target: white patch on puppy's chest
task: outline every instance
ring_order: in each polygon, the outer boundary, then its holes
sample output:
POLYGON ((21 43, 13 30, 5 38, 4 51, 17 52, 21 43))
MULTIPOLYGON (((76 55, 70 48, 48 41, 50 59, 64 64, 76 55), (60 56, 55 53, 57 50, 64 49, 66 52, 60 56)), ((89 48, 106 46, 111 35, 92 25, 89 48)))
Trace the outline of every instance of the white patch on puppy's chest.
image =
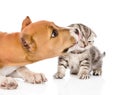
POLYGON ((0 75, 5 76, 6 76, 10 74, 15 71, 15 70, 19 68, 19 66, 7 66, 0 69, 0 75))

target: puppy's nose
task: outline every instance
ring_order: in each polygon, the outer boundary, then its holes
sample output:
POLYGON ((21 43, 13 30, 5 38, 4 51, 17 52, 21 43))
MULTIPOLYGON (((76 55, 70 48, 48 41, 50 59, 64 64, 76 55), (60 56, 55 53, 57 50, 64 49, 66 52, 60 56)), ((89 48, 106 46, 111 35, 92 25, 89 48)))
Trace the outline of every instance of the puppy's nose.
POLYGON ((74 30, 75 34, 79 35, 79 31, 80 30, 76 29, 74 30))

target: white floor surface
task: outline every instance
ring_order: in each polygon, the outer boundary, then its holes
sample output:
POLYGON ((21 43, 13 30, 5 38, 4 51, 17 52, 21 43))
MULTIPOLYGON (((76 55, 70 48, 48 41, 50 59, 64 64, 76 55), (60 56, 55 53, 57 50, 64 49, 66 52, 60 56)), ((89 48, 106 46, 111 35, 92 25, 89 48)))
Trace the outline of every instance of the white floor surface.
POLYGON ((101 51, 101 52, 105 51, 106 52, 106 56, 103 60, 103 72, 102 76, 98 77, 91 76, 90 79, 86 80, 80 80, 77 76, 73 76, 69 74, 69 69, 66 73, 66 75, 63 80, 62 78, 58 80, 53 78, 53 76, 57 69, 57 58, 54 58, 41 61, 31 65, 28 65, 29 69, 35 72, 40 72, 44 73, 48 80, 46 83, 42 84, 32 84, 26 83, 22 80, 20 79, 16 79, 19 85, 17 89, 13 90, 4 90, 0 89, 0 95, 120 95, 120 40, 120 1, 118 0, 0 0, 0 31, 7 32, 12 33, 10 32, 20 31, 22 21, 27 15, 30 16, 32 21, 34 22, 40 20, 47 20, 52 21, 56 24, 60 26, 67 26, 72 23, 82 23, 88 26, 97 34, 97 38, 95 40, 95 44, 101 51))

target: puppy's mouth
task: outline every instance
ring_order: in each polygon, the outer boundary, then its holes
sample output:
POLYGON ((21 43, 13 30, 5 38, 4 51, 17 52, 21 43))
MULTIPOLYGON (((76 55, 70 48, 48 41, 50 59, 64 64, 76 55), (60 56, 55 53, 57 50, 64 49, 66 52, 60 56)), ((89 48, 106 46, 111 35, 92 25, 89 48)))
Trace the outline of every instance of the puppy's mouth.
POLYGON ((67 53, 69 49, 70 48, 77 44, 79 42, 74 43, 72 46, 71 46, 67 48, 66 48, 61 52, 63 53, 67 53))
POLYGON ((69 49, 71 47, 65 49, 61 52, 63 53, 66 53, 69 49))

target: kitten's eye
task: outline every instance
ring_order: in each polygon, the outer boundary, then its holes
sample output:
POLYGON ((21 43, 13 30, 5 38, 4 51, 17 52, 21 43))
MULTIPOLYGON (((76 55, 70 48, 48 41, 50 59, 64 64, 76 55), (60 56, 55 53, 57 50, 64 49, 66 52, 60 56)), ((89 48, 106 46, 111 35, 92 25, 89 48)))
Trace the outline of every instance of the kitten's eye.
POLYGON ((94 43, 94 41, 88 41, 88 43, 94 43))
POLYGON ((90 43, 93 41, 88 41, 90 43))
POLYGON ((58 31, 54 29, 53 30, 51 36, 51 38, 54 38, 58 36, 58 31))

